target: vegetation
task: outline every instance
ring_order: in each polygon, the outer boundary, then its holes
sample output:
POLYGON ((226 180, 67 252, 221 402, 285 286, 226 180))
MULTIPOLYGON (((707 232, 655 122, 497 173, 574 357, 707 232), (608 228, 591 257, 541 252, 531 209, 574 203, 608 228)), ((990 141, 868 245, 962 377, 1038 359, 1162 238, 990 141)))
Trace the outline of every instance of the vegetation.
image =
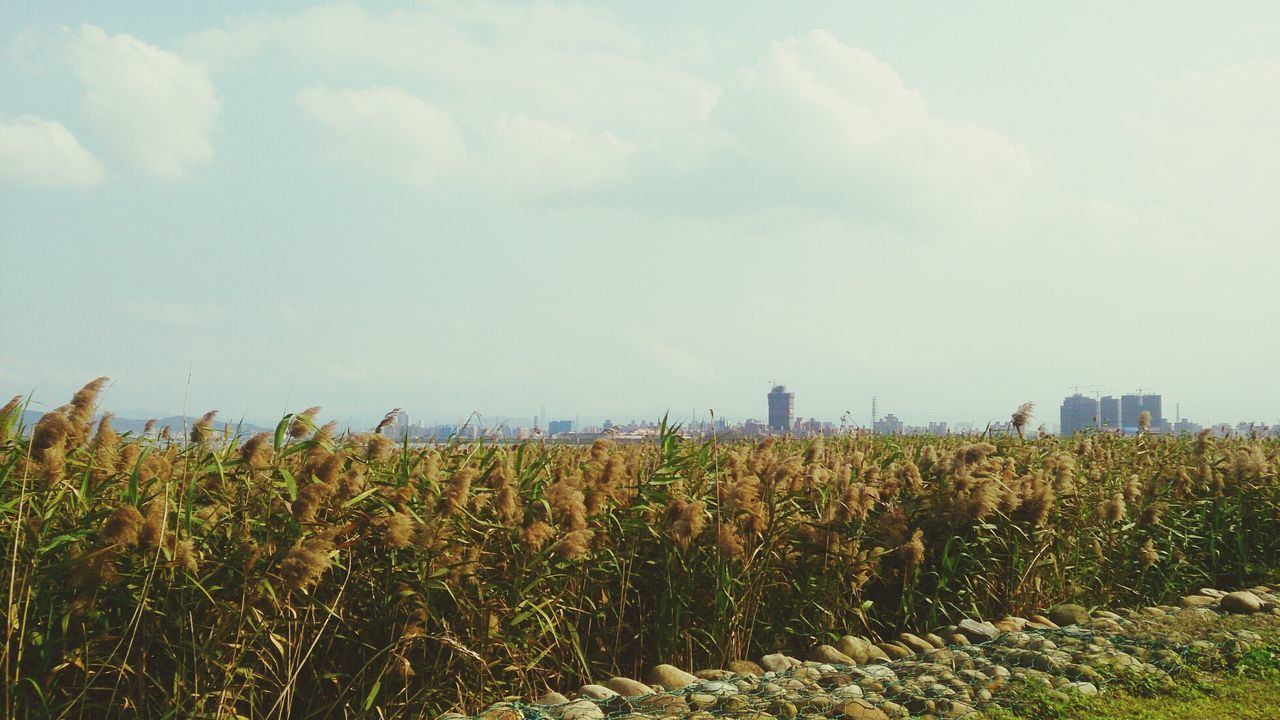
POLYGON ((1202 585, 1243 587, 1274 573, 1280 553, 1280 447, 1274 439, 1095 435, 1075 438, 842 436, 808 440, 686 442, 672 426, 647 446, 452 443, 419 447, 374 433, 335 435, 335 425, 316 426, 317 407, 284 417, 274 432, 242 438, 205 415, 182 441, 159 434, 116 435, 107 416, 93 423, 99 379, 25 433, 19 426, 21 398, 0 409, 0 546, 4 559, 3 716, 417 717, 451 708, 471 712, 507 694, 525 697, 615 674, 636 676, 656 661, 703 668, 782 649, 798 652, 846 632, 932 628, 957 617, 1029 613, 1059 601, 1145 605, 1202 585))

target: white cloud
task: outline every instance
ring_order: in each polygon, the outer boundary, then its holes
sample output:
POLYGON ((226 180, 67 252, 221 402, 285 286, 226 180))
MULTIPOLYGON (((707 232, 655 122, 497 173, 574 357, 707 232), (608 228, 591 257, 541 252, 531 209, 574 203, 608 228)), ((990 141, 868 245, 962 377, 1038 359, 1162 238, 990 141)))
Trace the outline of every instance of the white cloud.
POLYGON ((160 177, 185 177, 194 166, 208 163, 214 155, 212 136, 221 103, 203 64, 186 62, 174 52, 166 51, 126 34, 109 35, 99 27, 86 24, 71 36, 68 58, 83 84, 83 106, 85 114, 110 153, 145 174, 160 177))
POLYGON ((332 90, 322 87, 312 87, 300 93, 299 102, 307 115, 323 127, 328 135, 328 152, 336 158, 368 171, 390 173, 420 187, 429 188, 457 168, 466 155, 466 147, 461 131, 448 113, 415 97, 399 87, 384 86, 361 89, 332 90))
POLYGON ((59 123, 28 115, 23 115, 11 120, 0 117, 0 182, 41 187, 64 188, 89 188, 97 185, 105 178, 105 171, 101 163, 83 147, 69 130, 59 123))
POLYGON ((578 195, 619 183, 627 177, 629 158, 633 150, 610 132, 585 132, 520 115, 500 119, 492 125, 488 134, 487 156, 483 165, 473 171, 485 174, 481 181, 489 181, 508 194, 527 197, 578 195))
POLYGON ((900 217, 923 212, 971 216, 1009 208, 1012 195, 1031 174, 1028 153, 1018 144, 991 129, 933 112, 919 93, 906 86, 893 68, 867 51, 845 45, 826 31, 814 31, 802 37, 776 42, 758 67, 740 73, 723 94, 711 117, 723 146, 721 162, 737 169, 762 192, 784 202, 823 202, 857 209, 864 214, 900 217))

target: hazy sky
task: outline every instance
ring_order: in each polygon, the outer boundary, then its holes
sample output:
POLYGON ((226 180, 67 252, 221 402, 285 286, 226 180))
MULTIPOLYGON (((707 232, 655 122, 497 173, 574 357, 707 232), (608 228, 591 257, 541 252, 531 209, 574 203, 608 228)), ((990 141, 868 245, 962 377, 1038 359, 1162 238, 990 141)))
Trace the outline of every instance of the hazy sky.
POLYGON ((286 409, 322 404, 327 416, 375 417, 394 405, 439 420, 468 414, 638 416, 711 408, 730 418, 761 417, 770 379, 789 383, 799 416, 870 418, 870 397, 908 421, 1004 419, 1023 400, 1038 402, 1038 420, 1054 420, 1068 385, 1100 385, 1104 395, 1148 388, 1195 420, 1280 419, 1280 3, 1260 2, 640 3, 275 3, 112 2, 7 1, 0 10, 0 257, 6 293, 0 324, 0 390, 57 406, 93 376, 113 376, 107 407, 203 412, 268 421, 286 409))

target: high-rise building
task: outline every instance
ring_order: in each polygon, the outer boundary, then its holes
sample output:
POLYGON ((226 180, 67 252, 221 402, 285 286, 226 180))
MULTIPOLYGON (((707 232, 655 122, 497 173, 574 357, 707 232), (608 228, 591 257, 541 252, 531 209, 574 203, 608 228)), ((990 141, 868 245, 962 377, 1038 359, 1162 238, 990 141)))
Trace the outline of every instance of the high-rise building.
POLYGON ((1100 411, 1101 423, 1103 427, 1115 429, 1121 427, 1120 422, 1120 401, 1112 396, 1106 396, 1101 398, 1100 403, 1100 411))
POLYGON ((573 432, 575 423, 571 420, 553 420, 548 423, 548 432, 551 436, 573 432))
POLYGON ((770 430, 780 432, 789 431, 793 426, 794 402, 794 393, 787 392, 785 385, 775 385, 768 395, 768 423, 770 430))
POLYGON ((1140 414, 1144 412, 1150 412, 1150 429, 1158 431, 1164 429, 1165 421, 1162 415, 1162 396, 1153 394, 1131 394, 1121 396, 1120 407, 1120 426, 1127 432, 1134 432, 1138 430, 1140 414))
POLYGON ((1065 436, 1070 436, 1074 434, 1097 426, 1099 415, 1099 401, 1077 393, 1063 399, 1060 411, 1060 435, 1065 436))
POLYGON ((878 434, 887 434, 896 435, 903 434, 905 429, 904 423, 891 413, 873 422, 873 431, 878 434))

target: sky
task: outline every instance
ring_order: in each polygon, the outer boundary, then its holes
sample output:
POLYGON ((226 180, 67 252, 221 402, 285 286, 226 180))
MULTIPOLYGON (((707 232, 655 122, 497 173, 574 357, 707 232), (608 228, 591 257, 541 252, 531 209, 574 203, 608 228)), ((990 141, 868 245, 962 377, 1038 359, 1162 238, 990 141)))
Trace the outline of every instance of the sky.
POLYGON ((1005 420, 1022 401, 1037 402, 1036 422, 1053 421, 1070 387, 1116 395, 1144 388, 1196 421, 1280 420, 1280 247, 1280 6, 1272 2, 1017 2, 579 3, 540 2, 262 3, 9 1, 0 8, 0 263, 7 297, 0 318, 0 393, 32 395, 36 409, 58 406, 96 375, 114 378, 103 403, 115 411, 204 413, 268 422, 286 411, 319 404, 329 417, 374 418, 394 406, 440 422, 467 416, 656 417, 664 413, 763 418, 770 382, 787 382, 799 416, 869 422, 872 402, 910 422, 1005 420))

